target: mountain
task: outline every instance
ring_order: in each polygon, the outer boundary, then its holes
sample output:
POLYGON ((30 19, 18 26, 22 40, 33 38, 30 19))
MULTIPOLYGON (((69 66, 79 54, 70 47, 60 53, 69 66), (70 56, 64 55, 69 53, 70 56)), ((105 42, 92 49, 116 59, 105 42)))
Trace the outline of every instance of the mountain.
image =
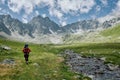
MULTIPOLYGON (((0 27, 4 28, 8 28, 6 30, 8 31, 6 31, 9 35, 13 36, 14 34, 18 34, 24 36, 25 34, 29 34, 31 37, 32 35, 30 32, 30 28, 28 28, 28 25, 23 23, 17 19, 12 18, 10 15, 0 15, 0 19, 1 23, 0 25, 5 25, 0 27)), ((3 32, 5 31, 4 29, 3 32)), ((17 35, 16 37, 18 37, 17 35)))
POLYGON ((110 20, 106 21, 102 23, 103 28, 107 28, 113 26, 115 24, 120 23, 120 17, 115 17, 117 18, 114 18, 110 20))
POLYGON ((95 31, 98 29, 100 30, 101 28, 102 30, 110 27, 114 25, 115 24, 119 23, 120 21, 120 17, 116 17, 118 18, 114 18, 110 20, 106 21, 102 23, 98 20, 97 19, 89 20, 85 20, 77 22, 70 24, 67 25, 63 27, 63 30, 68 33, 80 33, 80 31, 83 32, 81 31, 85 32, 84 31, 90 32, 95 31))
MULTIPOLYGON (((114 25, 120 22, 120 17, 117 17, 112 19, 108 21, 105 21, 101 23, 98 19, 90 20, 86 20, 80 21, 70 24, 61 27, 53 21, 48 18, 50 17, 46 17, 44 18, 40 16, 41 15, 35 17, 30 21, 27 23, 23 23, 17 19, 13 18, 9 15, 0 15, 0 36, 6 37, 6 38, 18 40, 30 42, 41 43, 55 43, 72 42, 83 41, 90 40, 90 41, 94 39, 95 38, 99 40, 99 39, 95 37, 98 36, 99 32, 103 30, 113 26, 114 25)), ((99 37, 101 37, 100 35, 99 37)))
POLYGON ((52 21, 47 17, 44 18, 40 16, 35 17, 29 22, 27 24, 23 23, 17 19, 12 18, 10 15, 0 15, 0 32, 3 34, 0 34, 2 37, 4 32, 6 34, 8 34, 4 36, 11 39, 26 41, 35 42, 50 43, 56 41, 54 42, 59 42, 58 38, 59 39, 60 38, 55 35, 59 35, 57 34, 61 32, 61 30, 59 26, 59 25, 52 21), (58 40, 58 41, 52 40, 54 39, 58 40))
POLYGON ((109 30, 108 29, 113 27, 113 28, 117 25, 116 24, 120 23, 120 17, 115 17, 117 18, 114 18, 110 20, 105 21, 101 23, 98 18, 98 21, 97 19, 95 20, 87 20, 81 21, 67 25, 63 27, 67 32, 63 37, 63 41, 66 43, 71 43, 86 42, 105 42, 110 41, 109 38, 111 35, 112 37, 110 38, 113 38, 112 34, 111 33, 113 30, 116 36, 117 34, 118 37, 114 38, 114 42, 116 38, 117 42, 118 42, 119 36, 120 38, 119 34, 120 33, 118 33, 120 29, 119 28, 118 26, 117 29, 112 29, 111 31, 108 31, 109 30), (106 37, 105 34, 109 34, 110 35, 106 37), (103 32, 101 32, 105 30, 107 30, 107 31, 103 32), (101 33, 104 33, 104 35, 101 35, 101 33))
POLYGON ((60 29, 59 25, 52 21, 47 17, 44 18, 40 16, 36 16, 38 17, 34 17, 28 24, 30 24, 31 25, 33 29, 32 29, 34 33, 37 29, 38 33, 43 34, 52 34, 54 32, 55 33, 56 32, 57 33, 59 29, 60 31, 60 29))
POLYGON ((4 25, 4 23, 0 21, 0 32, 2 32, 2 31, 7 34, 10 35, 11 35, 11 33, 8 28, 4 25))
POLYGON ((96 29, 99 27, 99 22, 96 20, 85 20, 77 22, 70 24, 69 24, 63 27, 63 31, 64 30, 69 33, 75 33, 79 31, 80 30, 86 31, 96 29))

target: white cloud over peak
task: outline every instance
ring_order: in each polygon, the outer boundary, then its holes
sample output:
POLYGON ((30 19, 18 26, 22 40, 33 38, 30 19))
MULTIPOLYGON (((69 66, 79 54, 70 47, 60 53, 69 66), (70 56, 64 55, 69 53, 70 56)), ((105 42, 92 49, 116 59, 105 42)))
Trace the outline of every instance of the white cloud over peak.
POLYGON ((119 0, 117 4, 117 6, 116 10, 120 12, 120 0, 119 0))
POLYGON ((8 6, 13 12, 17 12, 18 13, 22 10, 24 10, 26 14, 30 14, 33 10, 35 5, 40 3, 40 0, 39 1, 39 2, 36 0, 32 1, 34 0, 28 0, 30 1, 26 0, 20 0, 20 2, 17 0, 9 0, 8 2, 8 6))
POLYGON ((60 21, 60 23, 63 27, 64 26, 68 24, 64 21, 60 21))
POLYGON ((42 14, 42 16, 44 19, 47 15, 46 14, 42 14))
POLYGON ((120 0, 116 3, 116 8, 112 10, 114 11, 112 12, 111 15, 116 16, 120 16, 120 0))
POLYGON ((112 10, 112 12, 105 16, 98 19, 100 22, 104 22, 104 21, 112 19, 112 18, 120 16, 120 0, 116 3, 116 8, 112 10))
POLYGON ((60 19, 61 19, 63 15, 59 10, 55 9, 50 9, 49 11, 50 15, 54 16, 60 19))
MULTIPOLYGON (((48 7, 49 15, 56 17, 61 21, 58 22, 60 22, 64 25, 66 24, 63 15, 64 17, 64 13, 69 14, 67 13, 74 15, 77 13, 88 13, 96 3, 95 2, 94 0, 19 0, 21 1, 15 0, 8 0, 8 6, 10 10, 16 13, 21 13, 19 12, 24 11, 24 15, 26 15, 26 17, 24 17, 23 15, 23 19, 22 19, 25 23, 28 18, 27 17, 29 17, 30 14, 35 13, 35 15, 39 15, 39 12, 37 11, 35 11, 33 10, 37 7, 36 6, 40 8, 43 8, 47 6, 48 7)), ((5 2, 5 0, 2 0, 2 2, 5 2)))
POLYGON ((28 21, 28 17, 25 13, 22 17, 22 21, 23 23, 27 23, 28 21))
POLYGON ((59 8, 65 13, 70 13, 73 12, 71 13, 78 11, 76 12, 84 13, 88 13, 92 8, 95 4, 95 1, 93 0, 59 0, 58 3, 59 8))
POLYGON ((35 11, 35 15, 39 15, 39 12, 37 11, 35 11))
POLYGON ((28 22, 26 18, 22 18, 23 23, 27 23, 28 22))
POLYGON ((114 10, 113 8, 113 13, 110 15, 116 16, 120 16, 120 0, 119 0, 117 4, 115 5, 117 6, 114 10))

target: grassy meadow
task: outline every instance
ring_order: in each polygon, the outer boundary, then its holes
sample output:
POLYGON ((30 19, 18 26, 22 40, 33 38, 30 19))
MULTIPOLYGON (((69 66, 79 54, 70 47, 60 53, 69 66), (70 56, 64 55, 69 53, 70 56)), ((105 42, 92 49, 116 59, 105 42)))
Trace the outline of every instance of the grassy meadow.
POLYGON ((60 44, 56 45, 50 44, 35 44, 29 43, 29 48, 30 48, 32 52, 30 54, 29 59, 29 63, 27 66, 25 63, 22 51, 23 48, 25 43, 21 42, 12 41, 3 39, 0 39, 0 46, 4 45, 9 47, 12 49, 10 50, 2 50, 4 49, 0 48, 0 61, 1 62, 5 59, 14 59, 15 61, 15 65, 0 64, 0 80, 90 80, 89 78, 80 74, 69 71, 69 69, 67 65, 65 65, 63 57, 59 56, 64 50, 68 49, 73 50, 76 52, 85 56, 100 57, 105 57, 107 58, 106 63, 111 63, 115 64, 120 65, 120 43, 87 43, 69 44, 60 44), (79 75, 81 77, 77 78, 75 77, 79 75))

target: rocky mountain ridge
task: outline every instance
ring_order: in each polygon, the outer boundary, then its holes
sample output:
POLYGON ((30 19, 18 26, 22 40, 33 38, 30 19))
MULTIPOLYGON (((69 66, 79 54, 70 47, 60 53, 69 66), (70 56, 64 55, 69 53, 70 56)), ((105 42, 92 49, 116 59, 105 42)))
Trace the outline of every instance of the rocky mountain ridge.
POLYGON ((90 32, 96 32, 96 31, 105 29, 112 26, 113 25, 119 22, 120 22, 120 17, 114 18, 112 20, 106 21, 102 23, 100 23, 97 19, 93 20, 86 20, 80 21, 61 27, 53 21, 48 18, 50 17, 46 17, 44 18, 40 16, 41 15, 35 17, 30 21, 27 23, 23 23, 17 19, 13 18, 9 15, 0 15, 0 33, 1 33, 0 35, 5 37, 8 38, 17 40, 33 42, 44 43, 59 43, 63 42, 63 38, 66 39, 66 37, 65 36, 69 34, 69 35, 73 34, 77 34, 79 35, 90 32))

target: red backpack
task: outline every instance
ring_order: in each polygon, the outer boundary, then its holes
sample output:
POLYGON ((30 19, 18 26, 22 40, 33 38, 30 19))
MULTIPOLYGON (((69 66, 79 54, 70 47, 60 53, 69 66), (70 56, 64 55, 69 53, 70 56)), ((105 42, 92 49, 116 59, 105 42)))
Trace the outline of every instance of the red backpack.
POLYGON ((28 48, 24 48, 23 51, 24 53, 28 53, 32 51, 28 48))

